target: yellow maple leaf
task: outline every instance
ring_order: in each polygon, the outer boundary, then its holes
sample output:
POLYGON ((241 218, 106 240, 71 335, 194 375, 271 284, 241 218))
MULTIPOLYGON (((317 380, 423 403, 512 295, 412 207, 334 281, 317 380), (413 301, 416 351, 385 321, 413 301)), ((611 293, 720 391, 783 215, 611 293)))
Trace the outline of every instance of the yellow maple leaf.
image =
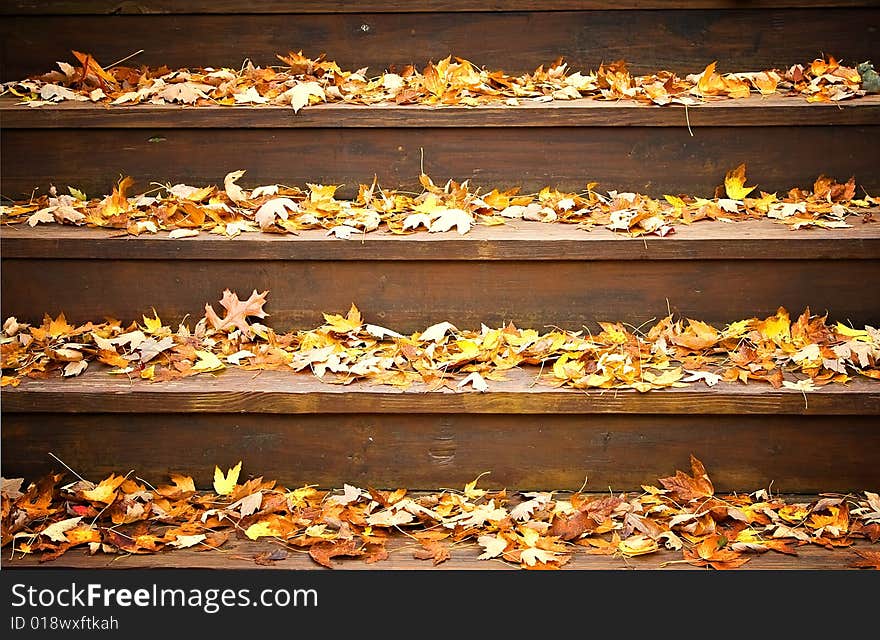
POLYGON ((469 499, 476 499, 481 497, 485 495, 486 491, 481 489, 476 489, 476 484, 482 477, 490 472, 487 471, 482 473, 476 478, 471 482, 465 485, 463 494, 469 499))
POLYGON ((117 488, 125 481, 125 477, 120 475, 110 474, 112 475, 104 480, 93 489, 82 492, 82 496, 89 501, 97 502, 101 502, 105 504, 110 504, 115 500, 117 488))
POLYGON ((743 163, 736 168, 728 172, 725 177, 725 188, 728 198, 736 200, 740 200, 753 191, 757 187, 753 186, 749 187, 744 186, 746 181, 745 171, 747 166, 743 163))
POLYGON ((240 460, 237 465, 229 469, 225 476, 219 467, 215 466, 213 486, 215 491, 218 495, 227 495, 231 494, 235 487, 241 470, 242 463, 240 460))
POLYGON ((324 319, 333 331, 337 333, 348 333, 352 331, 357 331, 361 326, 363 322, 361 314, 357 307, 352 303, 351 307, 347 315, 344 317, 338 314, 323 314, 324 319))
POLYGON ((155 333, 162 328, 162 322, 156 312, 154 308, 153 311, 154 317, 152 318, 146 316, 142 316, 146 333, 155 333))
POLYGON ((192 371, 199 373, 217 371, 225 368, 225 366, 216 354, 208 351, 196 350, 198 360, 192 368, 192 371))

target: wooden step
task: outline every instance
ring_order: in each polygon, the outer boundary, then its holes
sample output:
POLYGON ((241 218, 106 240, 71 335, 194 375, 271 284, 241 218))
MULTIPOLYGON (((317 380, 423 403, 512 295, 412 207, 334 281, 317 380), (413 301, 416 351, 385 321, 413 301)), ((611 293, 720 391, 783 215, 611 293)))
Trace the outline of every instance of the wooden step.
POLYGON ((408 334, 445 319, 462 328, 478 328, 482 321, 495 327, 512 320, 517 326, 541 328, 551 323, 574 331, 604 321, 625 321, 637 326, 655 321, 671 312, 720 325, 740 319, 771 316, 780 305, 797 314, 808 306, 815 313, 830 312, 832 320, 876 326, 880 313, 880 300, 864 287, 880 277, 880 224, 855 221, 852 229, 792 231, 767 219, 730 224, 706 221, 680 226, 668 237, 625 238, 603 228, 588 232, 564 225, 517 221, 498 227, 476 226, 464 237, 454 232, 401 236, 377 231, 349 241, 328 238, 323 230, 305 231, 296 236, 256 233, 230 239, 208 234, 184 240, 167 239, 167 233, 119 238, 104 230, 49 225, 4 227, 0 236, 3 317, 14 315, 22 322, 39 322, 45 313, 64 312, 70 321, 85 322, 109 315, 127 322, 155 309, 167 323, 201 315, 205 303, 216 301, 226 287, 245 295, 254 289, 271 291, 267 307, 274 327, 306 329, 322 324, 322 312, 344 312, 355 302, 370 321, 408 334))
POLYGON ((823 387, 809 394, 757 384, 701 386, 647 392, 579 392, 536 384, 537 369, 511 371, 507 382, 492 382, 489 393, 434 391, 416 386, 407 391, 358 383, 344 386, 324 383, 310 374, 229 370, 215 376, 202 375, 172 382, 152 384, 90 370, 77 379, 24 380, 18 388, 3 388, 2 462, 5 476, 38 477, 57 465, 50 452, 87 477, 103 477, 122 468, 137 470, 142 477, 161 477, 172 468, 195 476, 197 486, 210 482, 206 469, 244 459, 254 461, 262 473, 292 487, 312 482, 330 488, 346 482, 389 488, 431 489, 469 481, 484 471, 491 471, 492 484, 520 489, 572 489, 588 478, 590 486, 629 491, 686 463, 691 452, 706 463, 718 491, 738 491, 771 485, 779 492, 859 491, 880 485, 880 382, 863 379, 823 387))
MULTIPOLYGON (((308 554, 292 551, 282 560, 265 565, 257 564, 253 559, 260 554, 270 554, 284 547, 264 539, 255 541, 230 539, 220 551, 198 551, 191 548, 145 555, 129 554, 97 554, 92 556, 80 549, 74 549, 47 563, 40 563, 37 558, 29 556, 4 559, 4 569, 160 569, 164 568, 237 569, 326 570, 311 559, 308 554)), ((450 558, 436 567, 429 561, 415 559, 412 554, 419 544, 399 533, 387 543, 389 559, 375 564, 365 564, 362 558, 337 557, 333 561, 337 568, 347 570, 393 570, 468 571, 519 570, 519 566, 499 560, 478 560, 482 547, 467 543, 452 547, 450 558)), ((771 552, 749 555, 750 561, 739 569, 746 571, 829 571, 856 570, 850 564, 859 559, 854 550, 874 551, 876 547, 860 539, 851 548, 830 550, 817 545, 806 545, 797 548, 797 556, 771 552)), ((573 557, 562 570, 674 570, 678 571, 707 570, 682 562, 682 552, 661 550, 652 554, 627 558, 620 555, 592 555, 575 546, 573 557)), ((792 501, 810 502, 811 496, 792 496, 792 501)))
POLYGON ((383 187, 419 190, 418 176, 422 168, 438 182, 451 178, 489 187, 522 187, 527 193, 551 185, 563 190, 579 190, 593 180, 604 190, 636 191, 656 196, 681 193, 711 196, 728 170, 747 162, 750 178, 768 193, 809 186, 823 172, 843 181, 852 176, 871 194, 880 189, 875 141, 880 135, 880 96, 869 96, 833 104, 812 104, 798 98, 760 98, 724 101, 686 108, 679 106, 657 107, 586 99, 509 107, 449 108, 324 105, 304 108, 297 116, 285 108, 189 108, 149 105, 111 108, 78 104, 30 108, 7 96, 0 100, 2 122, 2 193, 9 198, 29 197, 34 189, 48 190, 49 184, 74 185, 90 194, 109 192, 122 173, 136 179, 135 189, 147 189, 150 181, 218 184, 229 171, 247 169, 246 183, 263 184, 275 182, 341 184, 340 195, 356 194, 359 184, 372 182, 375 175, 383 187))
POLYGON ((788 0, 784 2, 719 0, 592 1, 579 3, 572 0, 493 2, 431 0, 382 2, 315 2, 292 4, 278 1, 253 3, 155 0, 132 2, 109 0, 43 2, 20 0, 3 3, 4 19, 0 25, 0 56, 3 60, 2 81, 44 72, 57 60, 68 60, 71 50, 92 52, 105 65, 143 49, 134 61, 138 64, 182 66, 240 66, 246 57, 261 65, 277 63, 275 54, 300 49, 312 57, 324 52, 346 69, 368 66, 376 73, 390 65, 421 64, 453 55, 520 74, 564 55, 574 68, 593 69, 601 63, 626 58, 638 74, 664 67, 681 73, 698 71, 714 59, 723 67, 734 64, 752 68, 785 67, 829 53, 854 64, 877 55, 874 44, 880 23, 880 13, 872 3, 847 0, 788 0))

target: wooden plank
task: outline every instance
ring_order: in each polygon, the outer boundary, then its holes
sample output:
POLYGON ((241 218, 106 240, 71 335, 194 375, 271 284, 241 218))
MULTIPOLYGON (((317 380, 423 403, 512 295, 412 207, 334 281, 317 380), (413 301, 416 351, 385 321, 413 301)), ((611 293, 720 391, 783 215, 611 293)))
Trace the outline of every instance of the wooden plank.
POLYGON ((585 99, 545 103, 524 101, 518 106, 439 107, 421 106, 326 104, 311 106, 295 115, 289 107, 222 107, 218 106, 194 107, 170 105, 140 105, 111 107, 89 103, 69 102, 49 107, 32 108, 10 97, 0 98, 0 112, 5 129, 104 128, 168 129, 195 128, 250 128, 471 127, 612 127, 633 126, 656 127, 692 127, 790 126, 794 121, 800 126, 823 125, 872 125, 880 123, 880 95, 870 95, 837 103, 810 103, 799 97, 758 97, 710 102, 685 108, 681 105, 659 106, 585 99))
POLYGON ((435 13, 428 19, 421 13, 296 14, 228 15, 124 15, 102 16, 10 15, 0 26, 0 54, 3 82, 46 71, 58 60, 72 60, 70 50, 88 51, 106 65, 144 49, 130 64, 185 66, 240 66, 245 58, 262 65, 278 63, 274 55, 295 48, 313 57, 325 52, 344 68, 356 69, 367 65, 374 74, 390 65, 423 64, 454 54, 479 64, 520 74, 564 55, 574 69, 596 69, 601 62, 629 59, 636 74, 667 68, 680 73, 700 72, 710 61, 719 60, 719 71, 739 71, 786 67, 829 53, 853 65, 876 55, 875 36, 880 26, 880 13, 874 8, 781 9, 751 8, 720 11, 715 8, 694 10, 635 10, 435 13), (511 47, 511 34, 530 34, 511 47))
POLYGON ((89 0, 7 0, 0 8, 0 15, 114 15, 137 14, 239 14, 322 13, 473 12, 598 10, 647 9, 703 9, 818 8, 871 6, 864 0, 608 0, 493 0, 488 2, 483 0, 315 0, 293 4, 288 0, 263 0, 250 6, 237 0, 89 0))
POLYGON ((815 313, 829 312, 833 320, 876 326, 880 313, 880 297, 871 294, 864 285, 880 278, 880 260, 748 260, 734 259, 573 261, 569 260, 417 261, 227 260, 72 260, 61 257, 54 259, 3 259, 2 306, 5 315, 15 315, 21 322, 40 322, 44 314, 64 312, 72 322, 99 321, 104 313, 129 322, 154 308, 167 323, 201 317, 205 303, 218 301, 225 287, 245 295, 255 289, 271 291, 268 306, 273 326, 281 328, 310 328, 323 324, 322 312, 346 312, 354 301, 369 321, 403 332, 419 331, 444 319, 462 328, 479 328, 481 322, 495 327, 512 320, 517 326, 540 328, 550 324, 574 330, 605 320, 649 325, 671 312, 719 325, 743 318, 771 316, 782 305, 797 315, 807 306, 815 313))
POLYGON ((340 196, 356 195, 358 183, 371 183, 375 175, 382 187, 421 191, 417 178, 422 167, 439 184, 450 178, 471 181, 471 185, 486 188, 520 186, 526 194, 550 185, 562 190, 579 191, 590 181, 598 181, 600 190, 636 191, 655 196, 680 193, 711 196, 729 169, 747 162, 750 180, 766 192, 785 192, 794 186, 811 187, 818 174, 827 173, 842 181, 852 176, 871 194, 880 190, 880 175, 876 170, 876 140, 880 135, 880 124, 865 126, 816 126, 805 129, 792 122, 792 126, 702 127, 689 134, 687 127, 675 127, 385 128, 246 129, 235 128, 213 129, 4 129, 2 139, 2 194, 10 198, 30 197, 34 189, 72 185, 90 194, 108 194, 120 175, 130 175, 137 181, 132 189, 148 189, 152 183, 220 184, 228 171, 246 168, 245 185, 322 183, 341 185, 340 196))
MULTIPOLYGON (((233 569, 239 570, 264 569, 307 571, 330 571, 316 563, 306 554, 291 550, 287 557, 268 567, 256 564, 253 559, 259 554, 284 548, 278 543, 263 539, 255 541, 231 539, 218 551, 175 550, 151 555, 118 555, 98 554, 91 557, 84 549, 74 549, 55 560, 42 564, 33 556, 4 558, 4 569, 37 571, 41 569, 233 569)), ((360 558, 334 558, 337 568, 348 571, 391 570, 469 571, 520 570, 516 566, 497 560, 477 560, 482 549, 470 543, 452 546, 450 559, 434 567, 430 562, 413 558, 412 551, 420 546, 401 534, 396 534, 388 541, 389 559, 375 564, 366 564, 360 558)), ((853 570, 849 565, 858 558, 854 550, 873 550, 869 542, 860 540, 849 548, 829 550, 815 544, 797 547, 798 555, 794 556, 771 552, 750 555, 750 560, 739 571, 830 571, 853 570)), ((590 555, 581 547, 572 546, 573 557, 563 570, 590 571, 626 570, 707 571, 683 562, 681 552, 662 550, 653 554, 628 558, 617 555, 590 555)))
POLYGON ((103 371, 92 370, 74 379, 25 380, 18 387, 4 389, 4 413, 55 411, 77 413, 138 413, 148 409, 158 414, 176 413, 345 414, 371 413, 386 414, 424 413, 429 414, 617 414, 796 415, 880 415, 880 383, 866 378, 854 379, 845 385, 826 385, 807 395, 789 388, 775 389, 765 384, 720 383, 711 389, 701 384, 642 393, 631 390, 570 390, 537 384, 538 367, 510 371, 506 381, 493 381, 487 394, 416 385, 407 390, 365 383, 337 384, 322 381, 309 372, 228 370, 216 375, 201 375, 163 383, 151 383, 106 373, 110 368, 102 367, 103 371))
MULTIPOLYGON (((38 413, 17 413, 17 394, 3 390, 2 460, 4 476, 35 478, 60 467, 50 452, 85 477, 95 480, 129 469, 152 483, 164 481, 170 471, 194 475, 197 487, 209 487, 214 464, 226 468, 244 460, 244 473, 272 478, 291 488, 313 483, 325 488, 341 487, 344 482, 383 488, 432 489, 463 485, 488 470, 486 485, 524 490, 575 490, 588 479, 587 490, 632 490, 685 468, 692 453, 704 462, 718 491, 752 491, 770 486, 781 492, 861 491, 880 486, 880 419, 875 405, 861 407, 863 415, 787 415, 784 401, 775 415, 698 413, 705 403, 680 403, 675 414, 582 413, 576 409, 563 413, 528 414, 508 405, 509 413, 457 412, 459 396, 436 394, 451 405, 448 413, 423 413, 426 397, 408 394, 393 413, 320 413, 328 404, 317 399, 313 412, 304 414, 242 413, 234 396, 224 413, 156 413, 162 398, 140 405, 140 413, 72 413, 73 404, 47 393, 38 413)), ((82 409, 99 411, 110 407, 111 396, 83 393, 77 402, 82 409)), ((494 405, 491 394, 473 398, 472 408, 494 405)), ((850 406, 864 404, 859 393, 842 393, 850 406)), ((663 409, 662 392, 648 394, 663 409)), ((125 392, 116 398, 124 407, 129 405, 125 392)), ((753 403, 742 394, 746 412, 753 403)), ((373 402, 374 407, 385 409, 390 404, 373 402)), ((810 393, 814 405, 822 401, 810 393)))
MULTIPOLYGON (((383 231, 371 232, 351 241, 336 240, 321 229, 306 230, 294 235, 264 233, 242 234, 233 240, 207 232, 188 239, 171 239, 166 232, 131 237, 118 230, 54 225, 11 225, 0 228, 0 254, 5 259, 47 260, 55 258, 105 260, 210 260, 423 261, 500 261, 504 260, 555 261, 631 261, 741 259, 803 260, 806 255, 813 260, 869 260, 880 255, 880 223, 864 223, 854 216, 851 229, 816 229, 793 231, 786 225, 767 219, 751 220, 730 224, 711 221, 676 225, 674 233, 664 237, 650 236, 631 238, 601 227, 588 231, 569 225, 512 220, 501 226, 474 226, 465 236, 454 232, 401 235, 383 231)), ((875 216, 880 217, 880 209, 867 209, 875 216)))

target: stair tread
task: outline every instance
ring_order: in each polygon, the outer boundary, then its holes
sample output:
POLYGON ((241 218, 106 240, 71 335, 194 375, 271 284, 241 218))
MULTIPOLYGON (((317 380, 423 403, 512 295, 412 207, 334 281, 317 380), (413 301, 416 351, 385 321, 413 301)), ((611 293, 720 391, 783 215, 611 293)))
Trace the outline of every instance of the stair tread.
POLYGON ((880 123, 880 95, 868 95, 834 103, 808 103, 803 98, 774 96, 712 101, 686 108, 681 105, 656 106, 630 102, 615 102, 586 98, 548 102, 523 102, 517 106, 500 105, 460 106, 321 104, 307 107, 296 115, 288 106, 211 106, 197 107, 147 104, 110 107, 99 104, 71 102, 33 108, 10 97, 0 98, 0 112, 6 129, 83 127, 88 128, 225 128, 422 127, 645 126, 650 127, 748 126, 835 125, 863 125, 880 123))
POLYGON ((150 383, 91 369, 75 379, 23 380, 18 388, 4 388, 4 412, 42 412, 51 407, 53 412, 74 412, 119 413, 148 411, 154 413, 446 413, 450 414, 495 413, 561 414, 565 413, 812 414, 880 415, 880 382, 856 378, 846 384, 828 384, 808 394, 763 384, 719 383, 712 388, 699 384, 640 393, 632 390, 588 390, 559 389, 537 383, 538 367, 507 371, 507 381, 490 381, 490 392, 431 390, 425 385, 414 385, 405 391, 391 386, 356 382, 346 385, 323 382, 310 373, 229 369, 217 375, 201 375, 160 383, 150 383))
POLYGON ((762 259, 872 259, 880 255, 880 224, 854 220, 850 229, 804 229, 793 231, 785 225, 766 219, 729 223, 710 221, 676 225, 674 233, 663 237, 649 235, 631 238, 598 226, 589 232, 571 225, 513 220, 499 226, 475 226, 465 235, 454 232, 401 235, 377 230, 345 241, 329 237, 324 229, 312 229, 293 234, 247 233, 232 239, 205 232, 194 238, 170 239, 167 232, 130 236, 120 230, 54 225, 31 227, 24 225, 4 226, 0 232, 0 251, 4 258, 126 259, 309 260, 455 260, 474 261, 497 260, 577 260, 762 259))
MULTIPOLYGON (((13 0, 0 6, 0 14, 19 15, 62 14, 68 15, 195 14, 316 13, 419 12, 470 12, 586 10, 659 9, 737 9, 742 8, 741 0, 508 0, 502 3, 487 3, 482 0, 360 0, 313 0, 307 4, 298 5, 292 10, 288 0, 264 0, 253 5, 244 5, 238 0, 190 0, 183 2, 164 0, 140 0, 135 3, 121 3, 117 0, 64 0, 49 2, 42 0, 13 0)), ((750 0, 747 8, 816 8, 862 6, 865 0, 750 0)))
MULTIPOLYGON (((253 560, 257 554, 275 551, 284 547, 268 540, 255 541, 231 539, 219 551, 201 551, 191 548, 142 555, 130 554, 121 555, 100 553, 92 556, 82 549, 72 549, 53 561, 42 563, 37 558, 27 556, 4 560, 4 569, 58 569, 63 568, 122 569, 171 568, 323 570, 307 553, 293 551, 284 559, 267 566, 258 564, 253 560)), ((483 549, 477 545, 469 544, 451 547, 450 559, 434 567, 431 562, 414 558, 411 552, 420 546, 402 534, 393 534, 387 544, 389 559, 373 564, 365 564, 362 558, 334 558, 332 563, 339 568, 349 570, 519 570, 518 566, 499 560, 478 560, 483 549)), ((797 556, 772 552, 749 554, 750 561, 739 570, 853 570, 848 565, 859 558, 853 550, 874 550, 869 541, 857 540, 850 548, 829 550, 816 544, 797 547, 797 556)), ((661 550, 648 555, 625 558, 618 555, 592 555, 575 546, 572 557, 562 570, 707 570, 682 562, 682 551, 661 550), (664 566, 669 561, 678 561, 664 566)), ((803 496, 805 502, 811 497, 803 496)))

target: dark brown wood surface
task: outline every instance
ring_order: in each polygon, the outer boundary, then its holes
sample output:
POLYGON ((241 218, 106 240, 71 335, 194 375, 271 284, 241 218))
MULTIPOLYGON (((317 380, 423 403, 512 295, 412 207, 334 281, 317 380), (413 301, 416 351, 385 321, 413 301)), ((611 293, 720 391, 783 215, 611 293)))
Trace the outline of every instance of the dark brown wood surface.
POLYGON ((511 321, 519 326, 540 329, 550 324, 576 330, 602 320, 631 322, 636 327, 674 313, 720 325, 743 318, 771 316, 780 305, 799 315, 808 305, 813 313, 829 313, 832 320, 877 326, 880 301, 865 285, 880 277, 880 260, 776 260, 706 259, 688 260, 512 261, 406 260, 400 261, 244 260, 71 260, 59 255, 57 259, 3 259, 2 304, 4 316, 14 315, 21 321, 40 322, 44 314, 64 312, 72 322, 98 321, 106 314, 129 322, 154 308, 167 323, 201 317, 205 303, 218 301, 225 287, 246 296, 254 289, 270 291, 268 306, 272 325, 279 329, 310 328, 323 324, 322 312, 345 312, 355 302, 370 322, 405 332, 418 331, 445 319, 460 327, 478 329, 481 322, 495 326, 511 321))
POLYGON ((684 10, 619 10, 508 12, 387 13, 249 15, 245 21, 239 15, 9 15, 0 26, 0 80, 7 81, 46 71, 58 60, 72 60, 70 50, 91 52, 105 66, 143 49, 129 64, 238 67, 247 58, 260 65, 278 63, 275 54, 300 49, 309 57, 325 53, 345 68, 369 67, 374 74, 390 65, 421 64, 454 54, 477 63, 521 74, 563 55, 575 69, 590 70, 602 63, 626 58, 638 74, 666 67, 680 73, 700 72, 710 61, 719 60, 719 71, 741 71, 803 63, 827 53, 854 65, 875 55, 880 13, 874 8, 784 9, 751 8, 726 10, 712 9, 684 10))
POLYGON ((131 14, 212 14, 299 13, 422 12, 458 12, 539 11, 629 9, 688 9, 705 8, 716 9, 807 8, 850 7, 871 6, 868 0, 572 0, 384 0, 310 0, 306 2, 293 2, 289 0, 264 0, 248 5, 238 0, 8 0, 0 6, 0 14, 69 15, 85 14, 104 15, 131 14))
POLYGON ((369 106, 335 103, 309 106, 296 115, 289 107, 261 106, 222 107, 218 106, 143 105, 115 106, 77 102, 66 102, 51 106, 31 107, 9 96, 0 99, 0 114, 5 129, 56 128, 134 128, 138 129, 239 128, 484 127, 610 127, 633 126, 656 127, 726 127, 754 126, 875 125, 880 123, 880 95, 868 95, 834 103, 810 103, 800 97, 758 97, 710 101, 686 108, 680 105, 655 106, 632 102, 583 99, 548 103, 524 100, 517 106, 504 105, 469 107, 378 104, 369 106))
POLYGON ((490 392, 482 393, 416 385, 407 390, 367 383, 333 384, 331 376, 322 381, 309 372, 249 371, 233 368, 216 374, 195 376, 162 383, 150 383, 122 375, 110 375, 108 366, 97 364, 83 375, 69 379, 24 380, 18 387, 4 387, 4 412, 40 413, 49 409, 73 413, 135 413, 147 410, 160 414, 176 413, 353 414, 361 413, 491 414, 678 414, 683 413, 717 415, 880 415, 880 382, 863 377, 841 384, 825 385, 808 394, 767 384, 719 383, 711 388, 702 384, 643 393, 632 390, 578 390, 554 388, 538 382, 539 367, 510 370, 507 380, 490 382, 490 392))
MULTIPOLYGON (((230 539, 219 551, 201 551, 191 548, 150 555, 115 555, 101 553, 91 556, 83 549, 72 549, 56 560, 41 564, 36 557, 5 554, 2 568, 16 570, 65 569, 183 569, 187 568, 214 569, 235 569, 326 570, 299 549, 292 546, 286 558, 267 567, 257 564, 253 559, 259 554, 284 549, 282 543, 263 539, 255 541, 230 539)), ((517 566, 498 560, 477 560, 483 549, 470 541, 452 545, 450 559, 434 567, 429 561, 415 559, 411 553, 421 545, 401 534, 392 535, 387 545, 390 556, 386 561, 368 565, 360 558, 334 558, 336 568, 347 570, 395 570, 468 571, 519 570, 517 566)), ((853 550, 876 550, 866 541, 858 540, 852 547, 829 550, 817 545, 798 546, 796 556, 770 552, 748 556, 751 560, 736 571, 823 571, 856 570, 848 566, 860 558, 853 550)), ((626 558, 619 555, 590 555, 581 547, 572 547, 573 557, 563 570, 664 570, 668 571, 709 570, 682 562, 682 553, 664 550, 649 555, 626 558)), ((812 496, 796 496, 800 501, 809 502, 812 496)))
MULTIPOLYGON (((653 235, 631 238, 600 226, 588 231, 572 225, 511 220, 502 225, 476 225, 464 236, 456 232, 399 234, 379 231, 356 235, 350 241, 337 240, 322 229, 303 230, 297 234, 245 233, 231 239, 207 232, 186 239, 170 239, 167 232, 131 236, 121 230, 41 224, 33 228, 24 224, 0 226, 0 254, 6 259, 18 258, 36 260, 57 259, 134 260, 282 260, 371 261, 432 260, 491 261, 514 260, 543 261, 604 261, 744 259, 803 260, 806 255, 815 260, 869 260, 880 256, 880 223, 853 216, 849 218, 850 229, 793 229, 782 223, 768 219, 728 223, 713 221, 674 225, 674 232, 664 237, 653 235)), ((880 219, 880 209, 857 209, 880 219)))
MULTIPOLYGON (((696 402, 679 402, 678 413, 525 413, 508 403, 508 413, 454 412, 456 403, 445 413, 422 413, 425 397, 407 394, 392 413, 317 413, 327 402, 316 402, 314 412, 304 414, 239 412, 233 397, 224 413, 157 413, 161 397, 140 405, 140 413, 72 413, 74 401, 45 398, 36 413, 16 413, 15 392, 4 391, 2 454, 3 476, 35 478, 61 467, 50 452, 85 477, 95 479, 130 470, 153 483, 164 481, 170 472, 193 474, 198 487, 209 487, 214 464, 226 468, 244 460, 244 473, 274 478, 289 487, 313 483, 330 489, 348 483, 384 488, 432 489, 463 485, 487 470, 491 473, 485 484, 522 490, 575 490, 587 480, 587 490, 633 490, 687 467, 690 453, 704 462, 718 491, 751 491, 772 485, 775 491, 807 492, 876 490, 880 483, 880 417, 860 393, 850 392, 843 403, 864 415, 735 414, 704 414, 696 402)), ((100 411, 113 401, 110 395, 83 394, 77 402, 84 410, 100 411)), ((471 407, 492 403, 490 395, 472 399, 471 407)), ((797 399, 777 408, 767 401, 764 410, 782 412, 797 399)), ((375 408, 391 408, 391 403, 372 401, 375 408)), ((203 402, 204 393, 195 395, 188 403, 203 402)), ((131 405, 124 394, 119 396, 121 406, 131 405)), ((737 403, 727 402, 728 411, 738 410, 737 403)), ((752 402, 744 398, 740 405, 747 410, 752 402)), ((822 401, 811 393, 814 406, 822 401)))
POLYGON ((219 184, 230 170, 247 169, 242 185, 323 183, 342 185, 339 195, 357 194, 357 185, 378 179, 382 187, 422 191, 417 178, 422 167, 438 184, 452 178, 486 189, 519 186, 528 193, 549 185, 564 190, 582 190, 589 181, 598 181, 600 190, 636 191, 655 196, 680 193, 711 196, 728 170, 746 162, 751 183, 768 192, 784 192, 795 186, 810 188, 817 176, 824 173, 844 181, 852 176, 871 194, 880 188, 875 141, 880 134, 880 125, 799 127, 795 122, 792 126, 702 127, 689 134, 687 127, 527 127, 442 128, 186 129, 6 129, 2 137, 2 195, 13 198, 30 197, 34 189, 74 185, 89 194, 107 194, 121 175, 130 175, 137 181, 133 189, 149 189, 149 183, 219 184))

